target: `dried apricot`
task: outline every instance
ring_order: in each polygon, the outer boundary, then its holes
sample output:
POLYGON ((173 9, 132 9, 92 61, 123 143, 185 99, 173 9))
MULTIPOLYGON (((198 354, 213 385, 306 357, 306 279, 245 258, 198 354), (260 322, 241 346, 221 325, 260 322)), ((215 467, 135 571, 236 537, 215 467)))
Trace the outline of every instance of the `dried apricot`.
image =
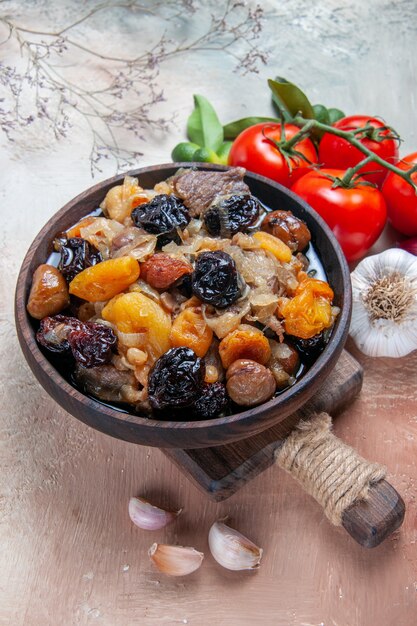
POLYGON ((235 330, 231 332, 220 342, 219 351, 223 366, 227 368, 235 361, 239 359, 249 359, 265 365, 271 357, 271 351, 268 340, 261 331, 255 327, 246 324, 242 324, 235 330))
POLYGON ((207 324, 203 316, 199 307, 185 308, 177 317, 174 321, 172 326, 170 338, 173 346, 178 347, 183 346, 191 348, 200 357, 205 356, 211 344, 213 336, 213 332, 207 324))
POLYGON ((93 216, 87 216, 81 220, 65 232, 65 237, 68 239, 76 237, 77 238, 81 238, 81 229, 86 227, 92 224, 96 218, 93 216))
MULTIPOLYGON (((135 333, 140 335, 136 347, 146 350, 153 361, 157 359, 171 347, 170 337, 171 327, 171 318, 159 304, 140 292, 132 292, 115 296, 103 309, 101 314, 104 319, 114 324, 120 333, 129 334, 135 333)), ((123 336, 118 338, 123 344, 123 336)))
POLYGON ((69 285, 69 293, 90 302, 95 302, 108 300, 126 289, 139 277, 140 271, 138 262, 133 257, 122 257, 108 260, 87 268, 76 275, 69 285))
POLYGON ((327 283, 313 278, 306 277, 302 279, 296 290, 293 298, 289 299, 284 299, 278 310, 280 316, 284 321, 283 323, 287 334, 304 339, 308 339, 316 335, 333 324, 333 320, 331 303, 333 298, 333 291, 327 283))
POLYGON ((253 238, 257 241, 261 248, 269 252, 274 256, 281 262, 288 263, 291 261, 292 255, 291 249, 282 241, 276 237, 271 234, 261 231, 257 231, 259 232, 254 233, 253 238))
POLYGON ((193 268, 188 262, 179 258, 171 257, 169 254, 159 253, 153 255, 141 265, 141 277, 152 287, 158 289, 166 289, 173 285, 177 280, 186 274, 190 274, 193 268))

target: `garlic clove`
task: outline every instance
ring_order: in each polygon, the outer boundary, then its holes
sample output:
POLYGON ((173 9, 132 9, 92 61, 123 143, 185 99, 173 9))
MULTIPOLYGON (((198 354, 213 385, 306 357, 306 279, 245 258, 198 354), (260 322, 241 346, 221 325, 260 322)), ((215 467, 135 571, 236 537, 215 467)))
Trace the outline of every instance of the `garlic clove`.
POLYGON ((215 560, 222 566, 227 569, 236 571, 243 570, 253 570, 259 568, 263 550, 242 534, 234 529, 221 522, 217 521, 212 526, 209 532, 208 540, 211 553, 215 560))
POLYGON ((170 576, 182 576, 187 575, 195 571, 200 567, 204 557, 204 554, 191 547, 169 545, 154 543, 148 551, 149 557, 159 571, 170 576))
POLYGON ((129 501, 128 509, 130 518, 133 523, 140 528, 146 530, 158 530, 163 528, 174 521, 182 511, 182 509, 175 511, 167 511, 153 505, 143 498, 137 497, 132 497, 129 501))

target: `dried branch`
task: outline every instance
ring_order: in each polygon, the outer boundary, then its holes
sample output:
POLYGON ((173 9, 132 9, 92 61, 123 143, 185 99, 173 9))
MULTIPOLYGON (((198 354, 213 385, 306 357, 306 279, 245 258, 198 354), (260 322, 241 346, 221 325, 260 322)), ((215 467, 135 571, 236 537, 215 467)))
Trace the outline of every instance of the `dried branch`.
POLYGON ((163 19, 184 19, 184 14, 192 15, 197 11, 193 0, 151 2, 151 8, 132 0, 127 2, 108 2, 97 5, 71 23, 53 31, 37 30, 19 25, 9 17, 0 17, 0 22, 7 28, 7 35, 0 45, 17 43, 26 65, 23 69, 0 63, 0 84, 6 88, 7 97, 0 100, 0 127, 12 143, 20 130, 40 120, 57 141, 67 136, 72 125, 85 124, 91 135, 90 165, 92 175, 101 171, 101 163, 105 160, 114 159, 117 170, 131 167, 142 152, 123 148, 123 140, 130 137, 142 143, 150 131, 167 131, 174 117, 155 117, 155 106, 164 100, 164 93, 157 83, 161 65, 169 59, 181 55, 204 51, 223 51, 236 61, 236 69, 244 73, 258 71, 259 65, 266 62, 266 55, 257 46, 262 27, 263 12, 259 6, 247 9, 244 3, 229 0, 223 8, 212 14, 206 32, 190 41, 175 42, 163 34, 150 49, 132 58, 108 54, 78 41, 80 27, 85 28, 97 13, 119 9, 134 13, 154 14, 163 19), (70 73, 75 50, 84 56, 86 64, 96 58, 109 77, 106 85, 96 89, 85 86, 83 76, 74 78, 70 73))

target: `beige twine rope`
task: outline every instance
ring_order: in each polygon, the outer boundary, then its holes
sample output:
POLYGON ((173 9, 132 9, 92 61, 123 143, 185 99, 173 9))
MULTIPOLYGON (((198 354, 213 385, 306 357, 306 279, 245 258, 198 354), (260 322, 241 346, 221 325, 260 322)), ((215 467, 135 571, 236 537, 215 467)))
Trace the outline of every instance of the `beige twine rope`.
POLYGON ((362 458, 350 447, 342 442, 331 433, 331 417, 326 413, 315 414, 309 421, 301 421, 288 437, 283 445, 276 453, 276 460, 279 466, 289 472, 295 479, 299 481, 305 490, 321 504, 330 522, 335 525, 341 525, 343 512, 358 499, 366 499, 370 485, 384 478, 386 474, 386 469, 377 463, 371 463, 362 458))

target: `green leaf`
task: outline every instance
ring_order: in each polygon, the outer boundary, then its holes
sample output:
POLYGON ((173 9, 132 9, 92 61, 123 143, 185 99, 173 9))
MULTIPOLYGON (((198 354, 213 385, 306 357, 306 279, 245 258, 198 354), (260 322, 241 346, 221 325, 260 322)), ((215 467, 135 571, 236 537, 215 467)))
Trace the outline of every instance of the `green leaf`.
POLYGON ((228 164, 228 159, 229 155, 232 145, 233 141, 224 141, 217 152, 217 155, 220 163, 226 165, 228 164))
POLYGON ((314 110, 306 95, 294 84, 281 77, 276 77, 276 80, 269 79, 268 84, 272 92, 272 98, 274 102, 283 115, 285 121, 289 121, 299 113, 305 118, 310 119, 314 119, 314 110))
POLYGON ((330 124, 330 119, 328 110, 324 105, 320 104, 315 104, 317 105, 313 105, 314 115, 315 119, 320 122, 325 124, 328 125, 330 124))
POLYGON ((187 134, 190 141, 210 150, 217 151, 223 141, 223 128, 213 107, 207 99, 200 95, 194 95, 194 101, 195 107, 188 120, 187 127, 187 134))
POLYGON ((345 113, 339 109, 335 108, 329 108, 328 110, 329 118, 329 122, 331 125, 333 124, 344 117, 345 117, 345 113))
POLYGON ((240 119, 232 122, 228 124, 223 127, 224 135, 225 140, 233 140, 244 130, 258 123, 267 123, 271 122, 275 123, 279 123, 281 121, 279 119, 270 117, 258 117, 254 116, 240 119))

